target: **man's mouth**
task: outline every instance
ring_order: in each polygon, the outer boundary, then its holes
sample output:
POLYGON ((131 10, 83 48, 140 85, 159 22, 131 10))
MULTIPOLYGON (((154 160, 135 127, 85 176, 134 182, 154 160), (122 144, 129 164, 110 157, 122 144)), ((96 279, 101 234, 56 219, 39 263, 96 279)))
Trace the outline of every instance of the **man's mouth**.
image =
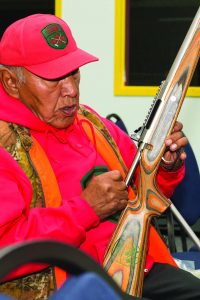
POLYGON ((75 105, 71 105, 73 106, 66 106, 59 109, 59 111, 63 113, 68 117, 74 116, 74 114, 75 114, 77 110, 77 106, 75 105))

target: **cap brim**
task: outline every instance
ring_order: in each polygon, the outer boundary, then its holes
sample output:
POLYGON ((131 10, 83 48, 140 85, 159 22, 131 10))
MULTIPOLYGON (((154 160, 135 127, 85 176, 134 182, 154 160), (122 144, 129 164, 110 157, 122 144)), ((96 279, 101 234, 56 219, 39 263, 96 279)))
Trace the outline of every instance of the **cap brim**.
POLYGON ((26 69, 38 76, 47 79, 55 79, 61 77, 62 77, 84 65, 93 62, 100 60, 98 58, 78 48, 76 50, 66 55, 60 57, 51 61, 45 62, 41 64, 34 65, 28 66, 24 66, 26 69))

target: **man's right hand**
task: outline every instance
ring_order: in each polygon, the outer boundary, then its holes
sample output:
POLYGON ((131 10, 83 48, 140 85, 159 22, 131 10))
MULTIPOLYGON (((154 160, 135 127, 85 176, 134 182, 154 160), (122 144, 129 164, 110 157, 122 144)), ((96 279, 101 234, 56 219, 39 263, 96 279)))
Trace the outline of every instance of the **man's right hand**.
POLYGON ((127 204, 128 200, 128 194, 126 185, 118 169, 113 171, 107 172, 97 176, 94 176, 89 184, 81 194, 81 197, 85 199, 94 210, 101 220, 102 220, 111 215, 125 208, 127 204))

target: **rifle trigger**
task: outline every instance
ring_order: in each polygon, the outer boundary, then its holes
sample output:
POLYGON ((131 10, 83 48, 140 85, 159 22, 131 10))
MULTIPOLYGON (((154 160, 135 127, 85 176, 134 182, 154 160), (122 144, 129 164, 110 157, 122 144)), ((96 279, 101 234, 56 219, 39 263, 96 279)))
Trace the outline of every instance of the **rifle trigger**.
POLYGON ((142 130, 144 128, 140 127, 134 131, 133 134, 130 135, 131 139, 137 142, 139 142, 141 136, 142 130))

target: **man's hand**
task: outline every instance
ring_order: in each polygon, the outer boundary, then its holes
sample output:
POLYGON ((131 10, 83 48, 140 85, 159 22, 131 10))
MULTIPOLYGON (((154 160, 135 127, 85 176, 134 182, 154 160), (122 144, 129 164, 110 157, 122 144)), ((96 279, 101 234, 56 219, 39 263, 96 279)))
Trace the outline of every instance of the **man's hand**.
POLYGON ((164 155, 163 158, 164 164, 173 166, 173 163, 174 165, 178 159, 179 161, 179 165, 183 164, 182 163, 186 158, 186 154, 184 150, 184 147, 188 144, 188 140, 184 135, 182 131, 183 126, 182 123, 178 122, 176 122, 172 132, 170 136, 169 135, 165 141, 166 147, 167 145, 167 150, 164 155))
POLYGON ((127 204, 128 200, 128 194, 125 182, 124 182, 120 173, 117 169, 113 171, 107 172, 100 175, 94 177, 86 188, 81 194, 81 197, 85 199, 90 205, 94 210, 101 220, 102 220, 111 215, 125 208, 127 204))

